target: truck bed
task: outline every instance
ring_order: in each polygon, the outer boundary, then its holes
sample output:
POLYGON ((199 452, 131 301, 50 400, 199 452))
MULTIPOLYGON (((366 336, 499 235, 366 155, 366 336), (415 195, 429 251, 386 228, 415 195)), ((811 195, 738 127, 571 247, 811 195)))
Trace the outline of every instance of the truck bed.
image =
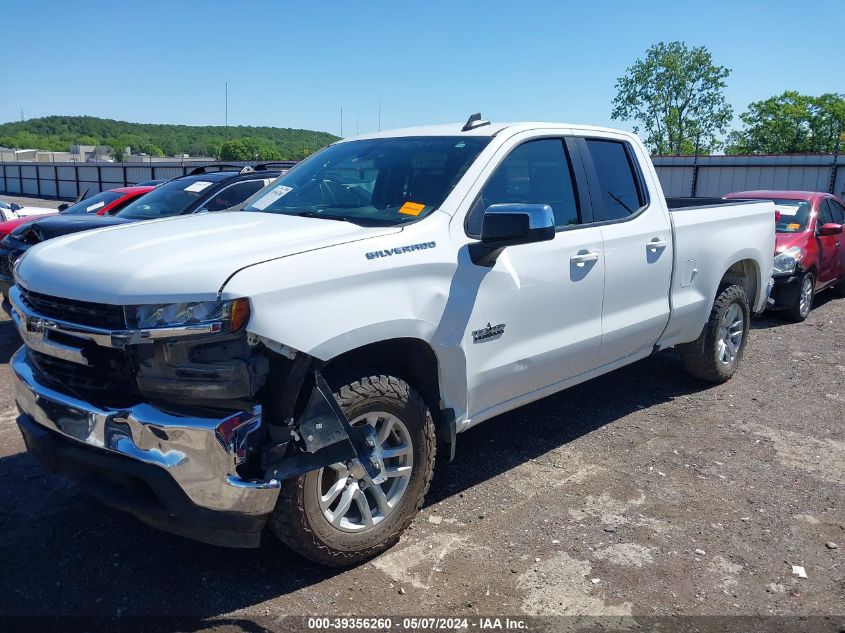
POLYGON ((667 197, 666 200, 669 211, 680 211, 705 208, 710 207, 717 207, 729 205, 734 206, 739 204, 758 202, 760 200, 749 200, 729 199, 709 197, 667 197))

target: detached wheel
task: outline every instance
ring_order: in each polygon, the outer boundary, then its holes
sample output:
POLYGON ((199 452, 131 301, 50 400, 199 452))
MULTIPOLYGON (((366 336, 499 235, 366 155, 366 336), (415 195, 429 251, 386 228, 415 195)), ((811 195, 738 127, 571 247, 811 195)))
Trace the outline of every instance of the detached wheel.
POLYGON ((814 278, 812 274, 808 272, 803 276, 801 280, 798 294, 792 306, 787 309, 786 314, 791 321, 798 322, 804 321, 808 316, 811 310, 814 296, 814 278))
POLYGON ((381 375, 365 377, 348 382, 335 391, 335 397, 352 425, 368 424, 374 427, 383 450, 387 479, 383 484, 370 484, 361 465, 353 462, 335 464, 283 482, 278 502, 270 521, 270 528, 279 539, 306 558, 321 564, 339 567, 355 564, 371 558, 394 544, 421 507, 432 477, 435 457, 435 433, 433 420, 421 396, 405 382, 392 376, 381 375))
POLYGON ((693 377, 710 382, 721 383, 730 379, 736 371, 742 356, 746 342, 750 321, 750 311, 746 294, 740 286, 733 285, 722 288, 713 305, 709 318, 698 339, 690 343, 677 346, 686 370, 693 377))

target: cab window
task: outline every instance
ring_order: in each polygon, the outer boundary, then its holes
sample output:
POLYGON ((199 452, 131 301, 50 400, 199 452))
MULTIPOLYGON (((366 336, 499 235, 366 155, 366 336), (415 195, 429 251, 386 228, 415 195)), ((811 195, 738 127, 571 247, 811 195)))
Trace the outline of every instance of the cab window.
POLYGON ((546 204, 552 208, 557 228, 580 224, 580 217, 570 163, 562 139, 542 139, 524 143, 512 151, 496 169, 477 198, 469 214, 466 225, 467 233, 472 236, 480 236, 484 212, 489 205, 507 203, 546 204))
POLYGON ((586 145, 594 170, 599 192, 592 192, 593 187, 591 182, 591 190, 593 202, 602 221, 625 219, 635 213, 646 204, 645 195, 627 143, 611 140, 587 138, 586 145))

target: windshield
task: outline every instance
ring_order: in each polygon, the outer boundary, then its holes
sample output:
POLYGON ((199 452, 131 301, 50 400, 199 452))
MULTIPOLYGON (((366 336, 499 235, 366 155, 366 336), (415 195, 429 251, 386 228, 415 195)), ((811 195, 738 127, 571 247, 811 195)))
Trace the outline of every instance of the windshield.
POLYGON ((199 179, 189 178, 174 180, 163 184, 132 202, 116 215, 116 217, 139 220, 162 218, 178 215, 186 211, 209 187, 213 186, 215 182, 199 179))
POLYGON ((101 211, 106 206, 118 200, 127 194, 107 191, 95 195, 71 206, 60 212, 63 215, 74 215, 95 214, 101 211))
POLYGON ((490 141, 489 137, 399 137, 345 142, 331 146, 306 160, 247 201, 243 210, 343 220, 366 225, 393 225, 421 219, 439 207, 472 162, 490 141))
POLYGON ((776 231, 779 233, 797 233, 805 230, 809 221, 811 210, 811 206, 810 202, 802 200, 776 199, 774 201, 776 213, 779 213, 779 218, 776 223, 776 231))

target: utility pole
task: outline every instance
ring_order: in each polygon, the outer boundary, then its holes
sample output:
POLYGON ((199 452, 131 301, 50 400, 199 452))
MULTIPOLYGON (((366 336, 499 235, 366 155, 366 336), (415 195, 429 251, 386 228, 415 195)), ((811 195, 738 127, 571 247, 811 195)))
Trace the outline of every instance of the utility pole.
POLYGON ((845 135, 842 130, 841 125, 837 133, 837 137, 835 143, 833 157, 829 182, 828 193, 835 194, 835 187, 838 168, 837 164, 840 151, 840 144, 842 140, 845 140, 845 135))
POLYGON ((225 131, 225 137, 228 141, 228 82, 225 82, 225 117, 224 121, 225 131))
POLYGON ((20 112, 21 118, 21 122, 24 122, 25 118, 24 115, 24 111, 22 108, 20 112))

